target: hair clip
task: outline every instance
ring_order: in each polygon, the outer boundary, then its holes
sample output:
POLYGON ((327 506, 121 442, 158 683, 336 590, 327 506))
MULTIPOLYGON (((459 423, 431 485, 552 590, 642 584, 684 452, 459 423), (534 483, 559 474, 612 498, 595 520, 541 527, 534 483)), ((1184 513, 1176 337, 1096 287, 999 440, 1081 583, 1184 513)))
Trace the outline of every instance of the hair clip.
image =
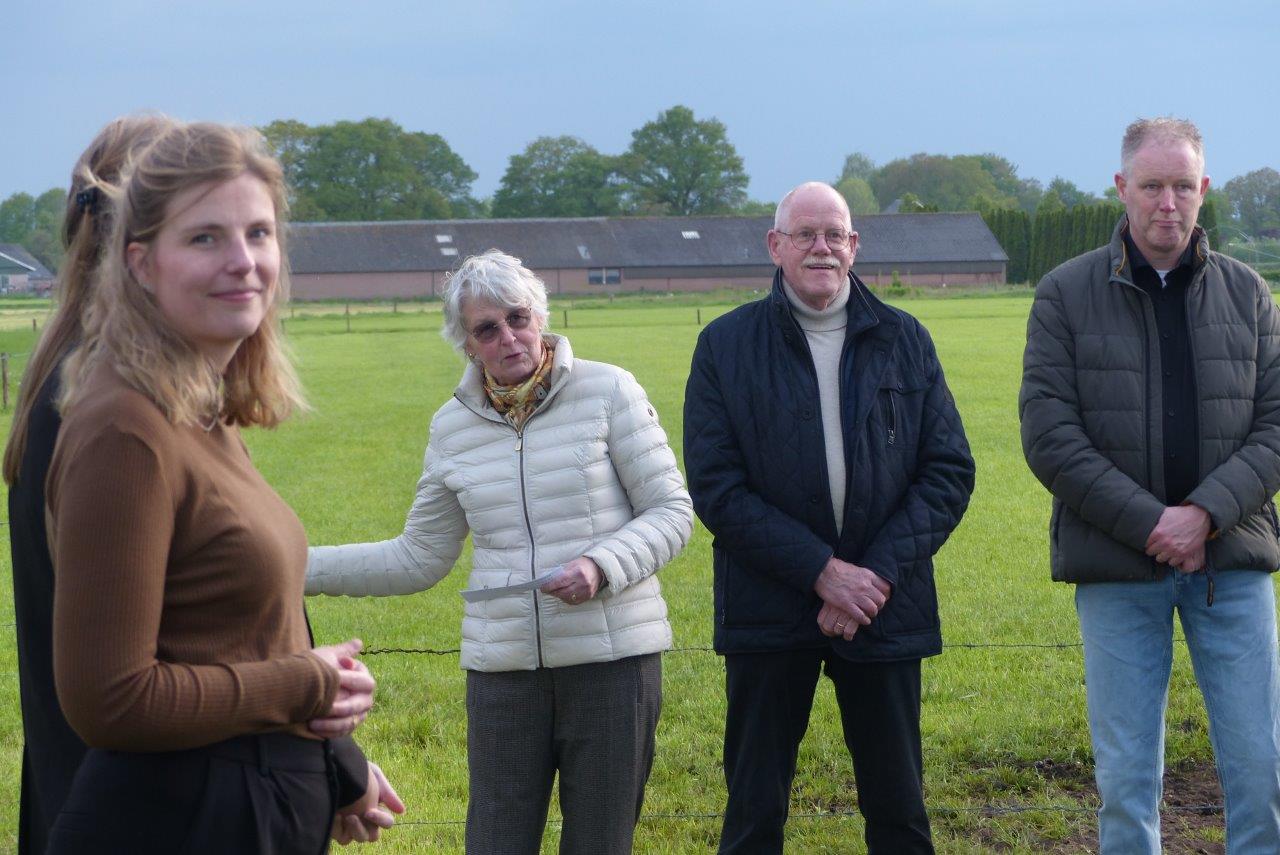
POLYGON ((95 186, 78 192, 75 196, 75 203, 81 210, 93 214, 97 212, 97 205, 99 198, 99 189, 95 186))

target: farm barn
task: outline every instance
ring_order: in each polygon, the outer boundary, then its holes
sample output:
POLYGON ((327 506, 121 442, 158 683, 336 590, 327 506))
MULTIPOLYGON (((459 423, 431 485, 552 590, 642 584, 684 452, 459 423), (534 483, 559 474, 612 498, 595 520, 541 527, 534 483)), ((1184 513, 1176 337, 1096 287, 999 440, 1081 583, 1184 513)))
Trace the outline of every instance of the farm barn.
MULTIPOLYGON (((519 257, 543 278, 552 294, 569 295, 648 291, 703 291, 722 288, 761 289, 769 287, 774 271, 763 237, 772 224, 771 217, 631 217, 564 219, 463 220, 346 223, 296 223, 291 226, 289 251, 296 299, 411 298, 438 295, 447 274, 465 257, 495 247, 519 257)), ((854 271, 868 284, 889 284, 895 272, 904 284, 919 286, 966 286, 1004 283, 1008 257, 977 213, 932 213, 924 214, 859 216, 854 224, 861 237, 854 271)))

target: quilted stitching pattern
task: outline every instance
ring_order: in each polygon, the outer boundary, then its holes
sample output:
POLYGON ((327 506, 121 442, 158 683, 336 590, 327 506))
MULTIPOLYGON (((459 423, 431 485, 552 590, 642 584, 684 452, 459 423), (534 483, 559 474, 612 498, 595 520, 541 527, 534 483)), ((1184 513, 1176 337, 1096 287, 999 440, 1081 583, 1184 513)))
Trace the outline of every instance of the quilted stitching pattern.
POLYGON ((434 415, 422 475, 401 536, 377 543, 311 548, 306 592, 357 596, 411 593, 433 586, 453 568, 468 530, 474 537, 473 565, 467 587, 502 586, 585 554, 595 560, 607 576, 609 585, 590 602, 572 607, 538 592, 465 605, 461 667, 481 671, 519 670, 603 661, 664 650, 672 644, 666 609, 655 573, 684 547, 692 531, 692 507, 666 436, 643 390, 630 374, 613 366, 573 358, 568 342, 561 337, 557 344, 551 397, 525 426, 522 456, 513 430, 484 402, 475 368, 469 367, 455 396, 434 415))
POLYGON ((855 279, 856 294, 849 302, 851 339, 842 368, 843 416, 849 485, 845 519, 839 537, 831 510, 816 379, 801 331, 794 324, 777 280, 772 295, 721 317, 704 329, 695 350, 685 398, 685 460, 696 511, 714 536, 716 648, 724 653, 829 644, 814 621, 821 604, 812 587, 831 554, 869 567, 894 584, 893 595, 876 620, 849 643, 838 641, 844 655, 865 660, 926 656, 939 651, 941 642, 931 558, 960 520, 973 487, 974 466, 960 420, 927 333, 916 320, 875 300, 855 279), (895 442, 889 444, 887 419, 895 418, 895 442))
MULTIPOLYGON (((1055 497, 1050 549, 1054 579, 1069 581, 1151 578, 1156 567, 1144 554, 1145 541, 1164 508, 1160 410, 1159 353, 1153 312, 1145 295, 1129 282, 1123 263, 1122 218, 1109 245, 1065 263, 1042 279, 1029 317, 1023 381, 1019 402, 1023 448, 1031 469, 1055 497)), ((1199 402, 1199 449, 1201 482, 1187 500, 1206 508, 1222 535, 1209 544, 1209 563, 1216 568, 1273 570, 1280 561, 1280 550, 1268 505, 1280 484, 1280 316, 1265 283, 1247 266, 1211 252, 1192 278, 1187 306, 1199 402)))

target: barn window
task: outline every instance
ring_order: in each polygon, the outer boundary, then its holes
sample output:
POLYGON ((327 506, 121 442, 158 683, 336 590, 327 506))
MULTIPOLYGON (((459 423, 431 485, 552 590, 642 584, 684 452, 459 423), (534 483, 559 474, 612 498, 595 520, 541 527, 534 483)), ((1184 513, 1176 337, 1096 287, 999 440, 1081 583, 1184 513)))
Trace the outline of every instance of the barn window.
POLYGON ((596 285, 606 285, 619 284, 621 281, 621 269, 615 268, 594 268, 588 270, 588 283, 596 285))

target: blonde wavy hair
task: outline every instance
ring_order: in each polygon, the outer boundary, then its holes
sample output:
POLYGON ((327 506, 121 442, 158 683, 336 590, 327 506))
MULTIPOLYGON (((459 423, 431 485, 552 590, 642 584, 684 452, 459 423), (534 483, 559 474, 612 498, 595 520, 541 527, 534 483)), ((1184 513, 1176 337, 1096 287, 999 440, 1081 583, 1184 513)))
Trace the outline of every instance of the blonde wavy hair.
POLYGON ((122 172, 131 155, 144 148, 174 125, 171 119, 157 114, 140 114, 118 118, 105 125, 77 160, 72 172, 62 225, 62 240, 66 253, 58 272, 54 308, 28 363, 22 380, 3 462, 3 478, 11 486, 18 481, 27 443, 31 415, 37 395, 68 354, 83 338, 83 320, 90 297, 93 277, 110 234, 111 207, 107 194, 118 185, 122 172))
POLYGON ((88 378, 101 363, 109 364, 127 384, 149 397, 173 424, 209 425, 215 418, 229 424, 273 427, 305 403, 278 323, 288 298, 289 278, 283 226, 288 207, 282 169, 261 134, 250 128, 210 123, 175 124, 138 155, 118 188, 110 190, 114 212, 111 232, 84 320, 85 342, 65 361, 59 407, 65 415, 85 395, 88 378), (152 294, 135 279, 127 263, 127 247, 132 243, 150 244, 175 212, 168 209, 173 199, 189 189, 220 184, 247 174, 257 177, 266 185, 275 209, 281 262, 278 280, 260 327, 240 344, 225 372, 220 372, 166 321, 152 294))

